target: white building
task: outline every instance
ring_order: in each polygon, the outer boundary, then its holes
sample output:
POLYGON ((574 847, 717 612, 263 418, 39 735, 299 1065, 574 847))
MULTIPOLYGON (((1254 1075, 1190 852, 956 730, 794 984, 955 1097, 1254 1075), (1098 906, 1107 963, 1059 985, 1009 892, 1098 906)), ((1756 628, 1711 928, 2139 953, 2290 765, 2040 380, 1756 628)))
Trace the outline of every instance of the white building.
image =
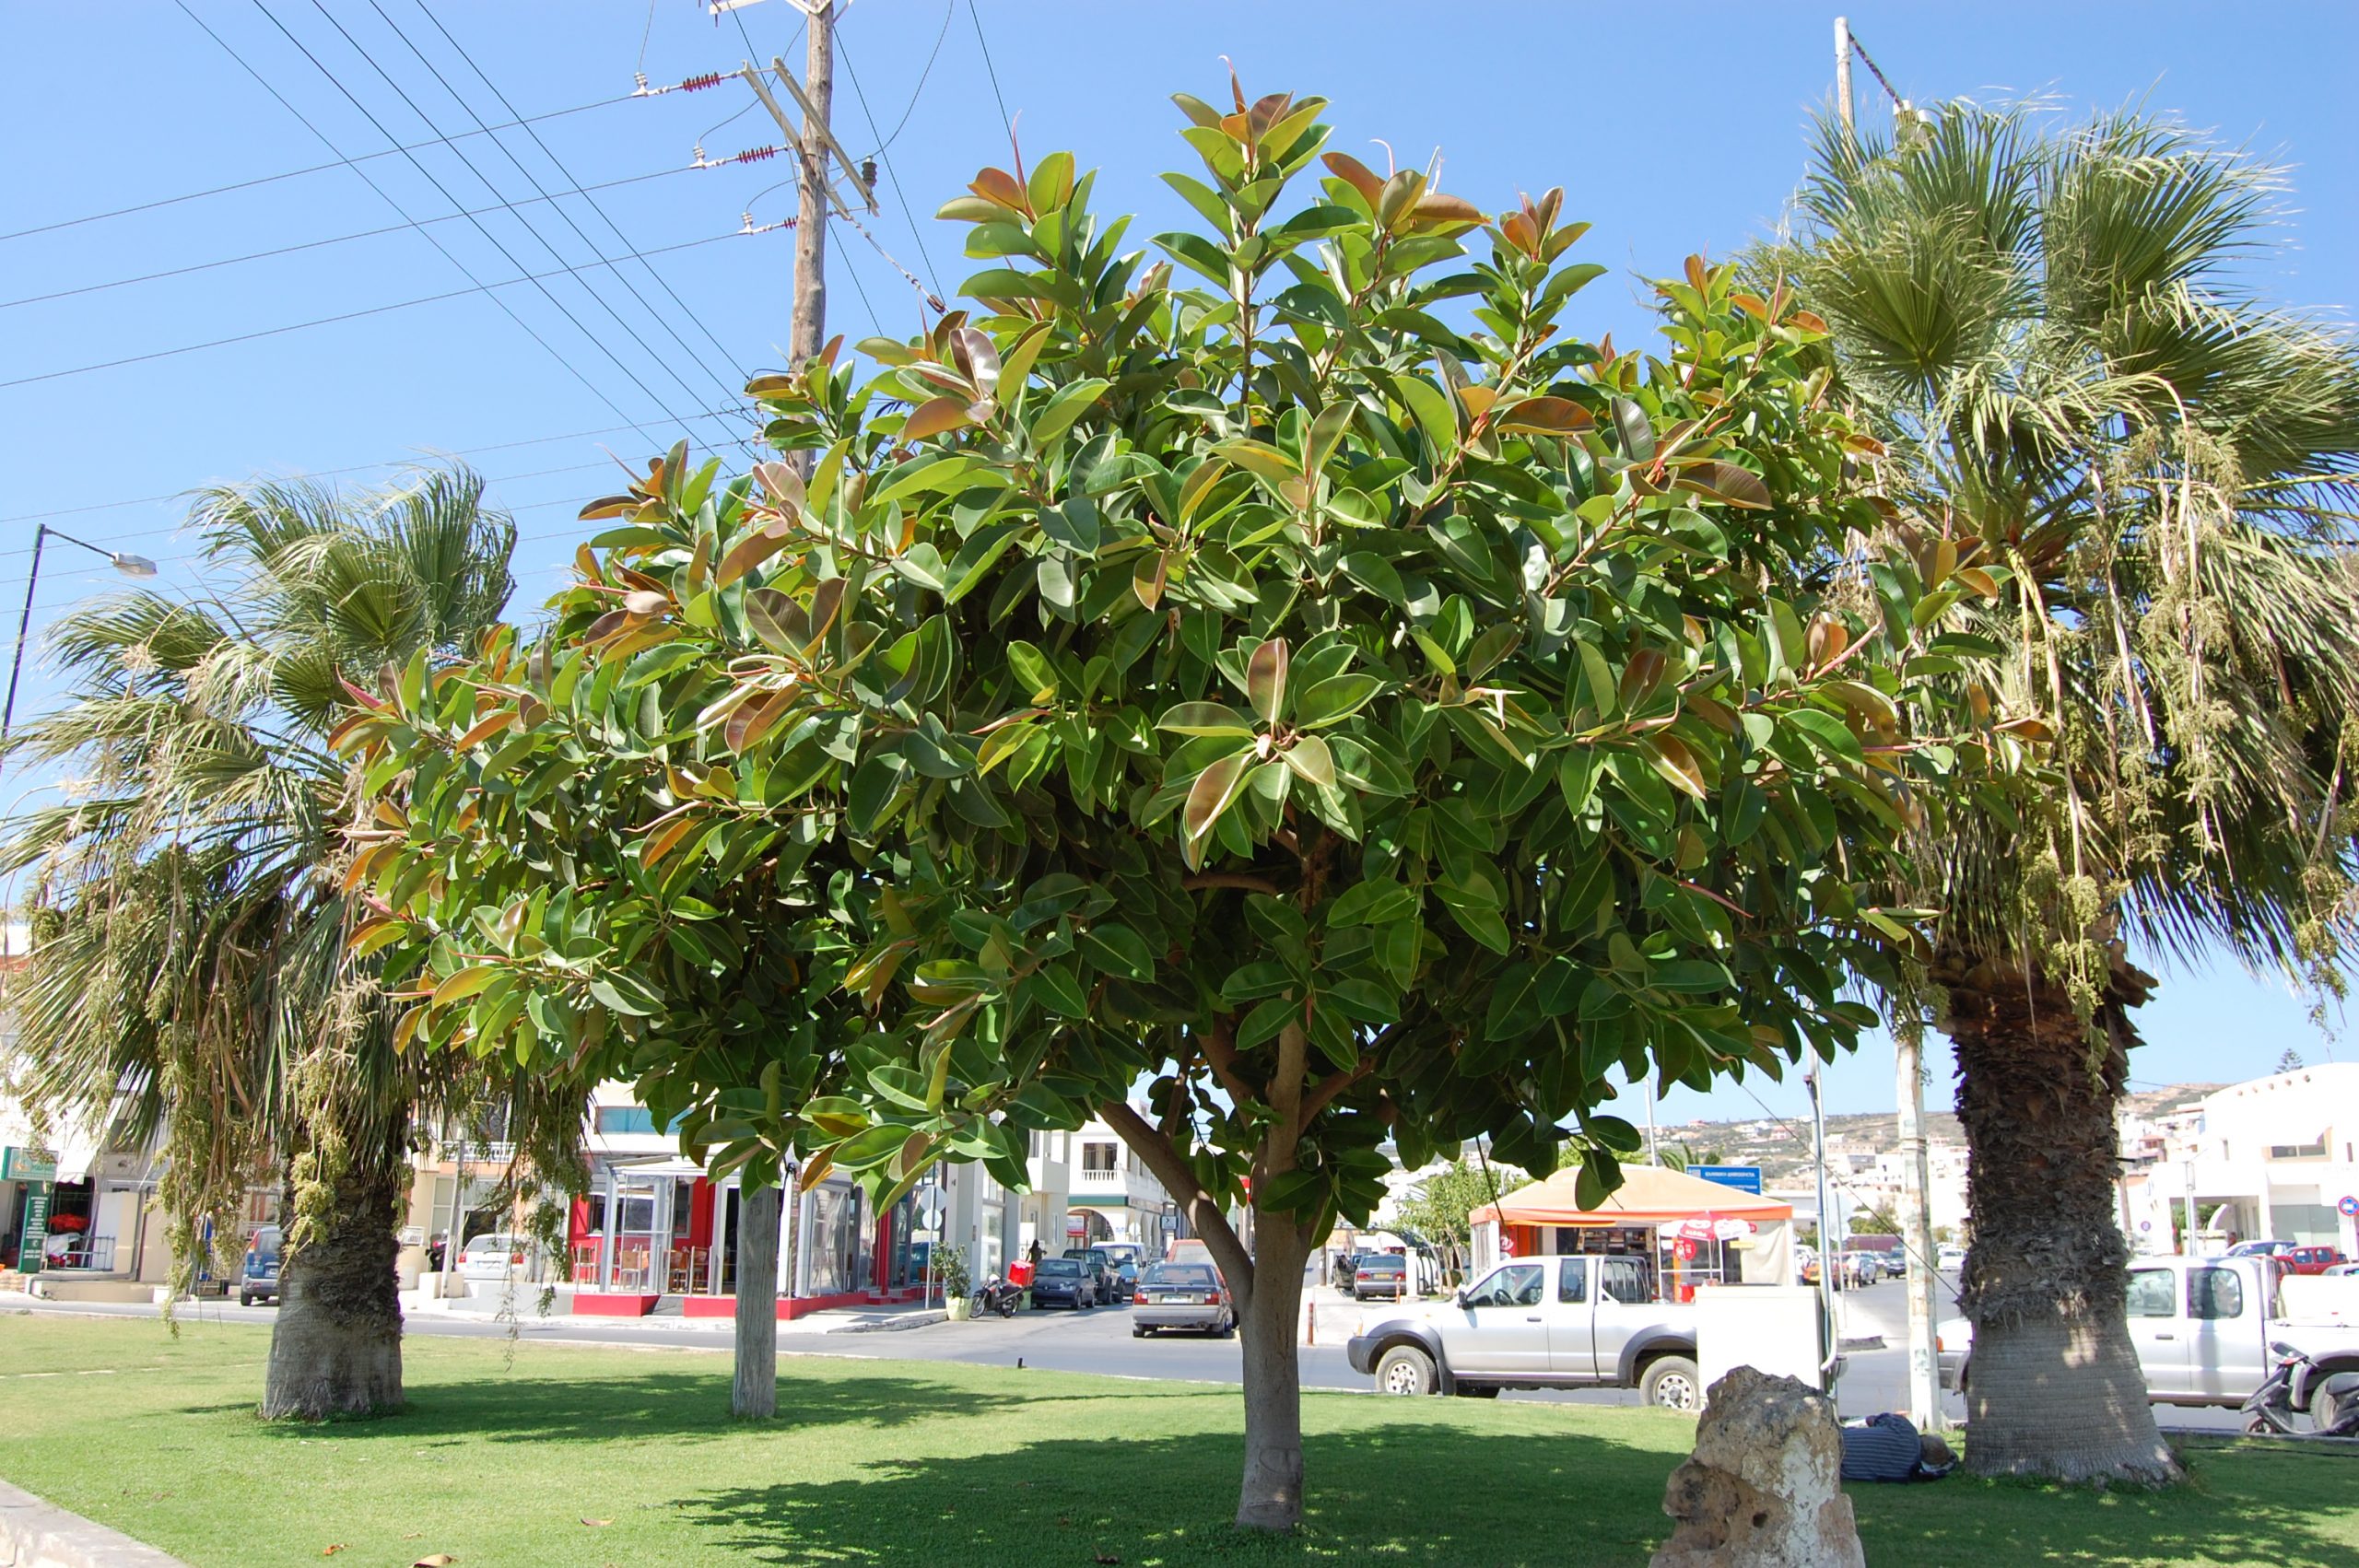
MULTIPOLYGON (((1063 1136, 1070 1144, 1065 1245, 1091 1245, 1110 1240, 1141 1246, 1149 1257, 1161 1258, 1171 1232, 1171 1206, 1164 1186, 1106 1122, 1094 1118, 1076 1132, 1063 1136)), ((1043 1237, 1043 1247, 1052 1254, 1061 1249, 1051 1237, 1043 1237)))
POLYGON ((2192 1108, 2150 1118, 2124 1118, 2121 1217, 2134 1247, 2145 1253, 2216 1250, 2242 1239, 2339 1246, 2347 1255, 2359 1255, 2359 1229, 2340 1206, 2348 1199, 2359 1208, 2359 1063, 2323 1063, 2216 1090, 2192 1108), (2192 1245, 2187 1245, 2189 1204, 2195 1212, 2192 1245))

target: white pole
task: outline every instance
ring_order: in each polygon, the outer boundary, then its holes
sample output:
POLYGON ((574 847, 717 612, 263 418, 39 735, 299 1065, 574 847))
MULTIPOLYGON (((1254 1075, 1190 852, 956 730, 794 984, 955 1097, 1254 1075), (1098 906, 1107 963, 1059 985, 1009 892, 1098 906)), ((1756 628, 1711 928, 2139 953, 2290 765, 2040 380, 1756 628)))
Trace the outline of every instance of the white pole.
POLYGON ((1922 1024, 1910 1018, 1895 1029, 1899 1153, 1901 1156, 1900 1223, 1908 1316, 1908 1402, 1910 1418, 1921 1432, 1941 1430, 1944 1423, 1934 1341, 1937 1281, 1929 1201, 1930 1179, 1922 1071, 1922 1024))
POLYGON ((1837 17, 1834 23, 1837 103, 1840 122, 1848 137, 1855 135, 1851 59, 1852 42, 1847 18, 1837 17))
POLYGON ((1834 1230, 1825 1161, 1825 1137, 1822 1086, 1815 1061, 1804 1079, 1810 1094, 1813 1120, 1813 1153, 1818 1215, 1817 1235, 1820 1269, 1819 1293, 1821 1298, 1823 1345, 1821 1374, 1822 1387, 1832 1393, 1832 1373, 1840 1347, 1833 1284, 1836 1258, 1833 1246, 1834 1230))

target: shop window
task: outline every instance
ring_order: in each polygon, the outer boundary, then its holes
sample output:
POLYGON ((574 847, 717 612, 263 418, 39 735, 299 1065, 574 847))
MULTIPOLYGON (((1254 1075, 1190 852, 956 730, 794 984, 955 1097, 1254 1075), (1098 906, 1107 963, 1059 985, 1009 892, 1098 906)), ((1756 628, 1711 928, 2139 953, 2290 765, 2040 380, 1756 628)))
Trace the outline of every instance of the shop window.
POLYGON ((810 1191, 809 1222, 803 1237, 807 1262, 806 1293, 812 1295, 836 1294, 861 1289, 868 1283, 863 1266, 866 1252, 860 1220, 861 1204, 857 1191, 846 1185, 825 1183, 810 1191))

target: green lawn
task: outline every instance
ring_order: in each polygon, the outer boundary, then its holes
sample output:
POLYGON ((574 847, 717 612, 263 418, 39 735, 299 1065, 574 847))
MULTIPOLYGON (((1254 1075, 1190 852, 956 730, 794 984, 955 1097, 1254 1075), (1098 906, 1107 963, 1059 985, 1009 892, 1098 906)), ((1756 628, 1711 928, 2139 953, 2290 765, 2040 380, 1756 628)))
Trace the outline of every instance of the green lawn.
MULTIPOLYGON (((202 1565, 315 1562, 330 1546, 339 1568, 396 1567, 443 1551, 466 1568, 685 1564, 1133 1565, 1384 1560, 1442 1564, 1640 1564, 1664 1534, 1661 1486, 1693 1433, 1678 1417, 1635 1410, 1311 1394, 1306 1400, 1310 1519, 1295 1540, 1245 1539, 1231 1530, 1239 1416, 1234 1390, 945 1364, 790 1359, 781 1365, 781 1422, 757 1430, 728 1422, 726 1358, 701 1352, 589 1350, 431 1339, 408 1344, 409 1411, 397 1419, 307 1429, 264 1427, 251 1417, 266 1338, 258 1328, 188 1325, 176 1341, 155 1323, 0 1316, 0 1476, 202 1565)), ((1876 1564, 2205 1563, 2336 1568, 2359 1561, 2359 1515, 2343 1457, 2236 1450, 2195 1455, 2196 1483, 2170 1496, 2100 1494, 1969 1481, 1855 1491, 1870 1561, 1876 1564)))

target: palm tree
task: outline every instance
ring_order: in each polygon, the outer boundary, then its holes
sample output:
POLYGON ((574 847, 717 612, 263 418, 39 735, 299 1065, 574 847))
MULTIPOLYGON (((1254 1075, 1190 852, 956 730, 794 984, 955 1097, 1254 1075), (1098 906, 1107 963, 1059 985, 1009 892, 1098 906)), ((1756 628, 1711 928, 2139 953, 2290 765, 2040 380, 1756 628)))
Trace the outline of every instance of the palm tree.
POLYGON ((464 1115, 493 1095, 509 1100, 519 1140, 559 1171, 578 1142, 581 1102, 557 1086, 505 1082, 493 1063, 455 1069, 439 1053, 398 1053, 374 975, 346 953, 353 907, 340 883, 352 786, 326 738, 350 704, 344 685, 392 679, 415 659, 453 656, 496 616, 510 593, 513 522, 481 507, 481 478, 458 467, 418 471, 381 492, 347 494, 303 483, 257 482, 200 492, 189 518, 203 544, 205 587, 182 598, 147 589, 101 600, 65 617, 52 638, 72 690, 65 707, 18 730, 15 754, 67 767, 66 799, 11 823, 0 868, 31 872, 32 962, 15 997, 29 1087, 37 1103, 98 1125, 133 1147, 162 1141, 176 1285, 186 1287, 210 1235, 226 1247, 250 1185, 279 1165, 294 1211, 262 1413, 309 1418, 389 1409, 403 1402, 394 1228, 407 1197, 408 1156, 419 1114, 464 1115))
POLYGON ((1925 897, 1943 911, 1926 969, 1936 1021, 1954 1041, 1971 1163, 1965 1306, 1974 1325, 1968 1462, 1982 1472, 2168 1480, 2178 1472, 2157 1433, 2125 1324, 2127 1242, 2115 1218, 2116 1110, 2137 1036, 2131 1018, 2157 983, 2129 962, 2130 944, 2190 963, 2215 952, 2334 985, 2353 890, 2352 765, 2359 762, 2359 583, 2349 554, 2359 448, 2359 359, 2341 334, 2262 303, 2244 282, 2271 255, 2279 172, 2151 116, 2123 111, 2044 134, 2032 108, 1956 105, 1916 116, 1893 138, 1859 140, 1823 123, 1790 238, 1756 257, 1825 318, 1840 388, 1880 425, 1903 514, 1883 539, 1961 592, 1950 649, 2015 739, 2048 739, 2032 799, 1991 797, 1925 851, 1925 897))

